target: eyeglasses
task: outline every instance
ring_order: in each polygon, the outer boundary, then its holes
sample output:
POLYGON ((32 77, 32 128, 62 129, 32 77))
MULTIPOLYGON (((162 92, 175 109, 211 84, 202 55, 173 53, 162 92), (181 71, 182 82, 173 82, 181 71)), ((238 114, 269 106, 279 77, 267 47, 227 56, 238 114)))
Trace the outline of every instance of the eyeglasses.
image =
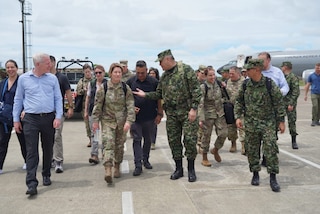
POLYGON ((96 76, 98 74, 102 74, 104 72, 95 72, 96 76))

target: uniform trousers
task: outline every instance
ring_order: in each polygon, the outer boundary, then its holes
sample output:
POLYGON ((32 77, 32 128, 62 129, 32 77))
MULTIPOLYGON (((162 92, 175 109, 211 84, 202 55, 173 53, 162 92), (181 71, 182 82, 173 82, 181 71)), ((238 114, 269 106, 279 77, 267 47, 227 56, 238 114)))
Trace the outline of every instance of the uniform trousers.
POLYGON ((64 159, 63 154, 63 146, 62 135, 63 125, 65 118, 63 115, 61 119, 61 123, 60 127, 55 129, 55 139, 53 149, 53 159, 58 162, 63 162, 64 159))
POLYGON ((289 110, 286 108, 286 112, 288 120, 288 124, 289 130, 291 136, 295 136, 299 134, 297 133, 296 128, 296 118, 297 120, 296 106, 293 107, 295 108, 291 111, 287 111, 289 110))
POLYGON ((89 122, 91 133, 91 155, 93 155, 98 156, 99 150, 99 141, 95 140, 94 139, 94 134, 96 134, 92 131, 93 117, 91 116, 89 116, 89 122))
POLYGON ((166 113, 167 117, 166 126, 167 135, 169 144, 172 154, 173 160, 179 160, 183 158, 183 146, 181 141, 182 139, 182 132, 183 134, 183 142, 185 149, 185 155, 188 160, 194 160, 197 155, 197 146, 196 148, 197 140, 197 133, 199 126, 198 119, 192 122, 189 121, 188 116, 188 111, 168 111, 167 109, 166 113))
POLYGON ((53 127, 53 122, 56 114, 52 113, 42 114, 34 114, 26 113, 23 119, 23 125, 24 133, 26 141, 27 157, 27 168, 26 183, 29 188, 37 187, 38 183, 36 176, 37 169, 39 161, 39 153, 38 149, 39 139, 39 134, 42 148, 43 158, 42 176, 51 176, 51 171, 50 173, 52 159, 55 130, 53 127))
POLYGON ((320 118, 320 94, 311 94, 312 108, 312 121, 318 122, 320 118))
MULTIPOLYGON (((3 165, 7 154, 8 146, 11 136, 12 128, 14 127, 8 126, 7 127, 7 134, 5 130, 4 124, 0 123, 0 169, 3 169, 3 165)), ((26 149, 25 138, 23 132, 21 133, 16 133, 20 146, 22 155, 24 160, 24 163, 26 163, 26 159, 27 153, 26 149)))
POLYGON ((150 121, 142 122, 134 122, 131 127, 131 132, 133 136, 133 142, 134 158, 134 162, 136 167, 142 167, 142 161, 147 162, 149 159, 151 144, 154 133, 154 120, 148 120, 150 121), (143 147, 142 144, 142 137, 143 139, 143 147))

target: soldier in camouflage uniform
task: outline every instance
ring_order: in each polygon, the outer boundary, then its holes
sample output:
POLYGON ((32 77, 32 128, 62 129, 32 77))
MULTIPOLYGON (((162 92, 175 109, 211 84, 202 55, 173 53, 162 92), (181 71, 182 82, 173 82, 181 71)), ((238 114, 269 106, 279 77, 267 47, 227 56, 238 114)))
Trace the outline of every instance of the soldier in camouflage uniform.
POLYGON ((128 61, 126 60, 120 60, 120 62, 119 60, 120 64, 123 68, 122 81, 122 82, 126 82, 133 76, 134 76, 136 75, 132 73, 128 68, 128 61))
MULTIPOLYGON (((229 69, 229 75, 230 77, 227 83, 226 89, 230 99, 229 102, 231 102, 234 106, 236 97, 237 96, 240 88, 241 87, 244 80, 244 77, 241 76, 240 71, 236 66, 234 66, 229 69)), ((229 151, 232 152, 237 152, 236 141, 238 137, 238 131, 235 123, 233 124, 228 125, 228 138, 232 143, 231 147, 229 151)), ((241 152, 244 156, 245 152, 244 145, 244 131, 241 127, 241 129, 239 129, 239 138, 242 145, 242 149, 241 152)))
MULTIPOLYGON (((87 64, 86 63, 83 67, 83 69, 84 77, 80 79, 77 85, 76 91, 77 95, 84 95, 82 96, 86 97, 88 86, 92 78, 92 68, 87 64)), ((87 136, 89 139, 89 143, 88 143, 87 147, 91 147, 91 131, 89 122, 88 118, 86 118, 84 117, 85 107, 85 98, 83 100, 82 109, 81 113, 85 123, 86 130, 87 136)))
POLYGON ((259 172, 261 169, 261 165, 259 164, 261 143, 263 142, 262 149, 264 156, 265 154, 267 165, 267 170, 270 175, 270 185, 272 190, 276 192, 280 192, 280 187, 276 180, 276 176, 279 172, 279 163, 277 155, 279 151, 277 143, 277 134, 278 128, 282 134, 285 129, 284 119, 285 113, 283 102, 283 97, 280 90, 272 80, 262 75, 263 64, 263 60, 259 59, 250 59, 245 67, 250 78, 247 82, 243 82, 247 85, 240 88, 236 101, 234 112, 235 112, 236 124, 238 128, 242 127, 243 122, 240 118, 244 114, 245 134, 245 148, 248 159, 250 171, 253 173, 251 184, 256 186, 259 185, 259 172), (267 87, 267 83, 272 85, 270 95, 267 87))
POLYGON ((210 146, 211 137, 213 129, 214 125, 217 136, 217 138, 215 142, 214 147, 211 151, 214 157, 217 162, 221 162, 221 158, 218 152, 218 150, 222 148, 225 140, 227 136, 228 132, 227 124, 224 115, 224 111, 223 106, 224 98, 222 98, 222 92, 220 87, 216 80, 215 75, 214 69, 208 69, 207 74, 207 79, 205 83, 201 85, 201 88, 203 96, 202 96, 199 107, 199 124, 202 128, 204 133, 201 142, 203 143, 201 144, 203 159, 201 164, 210 168, 211 164, 208 160, 207 156, 210 146))
POLYGON ((104 146, 104 153, 105 180, 108 184, 112 184, 112 168, 114 165, 114 177, 116 178, 120 177, 120 165, 123 160, 124 148, 124 144, 126 140, 126 135, 131 125, 135 121, 134 100, 130 87, 125 84, 122 84, 121 79, 123 70, 121 65, 117 63, 113 63, 110 67, 109 72, 109 76, 111 80, 107 82, 107 90, 103 87, 96 93, 94 106, 92 114, 93 120, 93 126, 92 124, 93 131, 99 129, 99 121, 101 121, 102 127, 101 131, 102 133, 102 142, 104 146), (123 88, 125 85, 126 89, 123 88))
POLYGON ((298 149, 298 146, 296 141, 296 137, 298 134, 296 131, 296 127, 297 111, 296 113, 297 100, 300 94, 299 80, 297 76, 291 72, 292 70, 292 63, 290 62, 283 62, 281 66, 281 70, 282 70, 284 74, 289 87, 289 91, 285 97, 284 98, 284 103, 288 120, 288 124, 290 133, 292 140, 292 148, 294 149, 298 149))
POLYGON ((166 50, 158 54, 158 59, 155 61, 159 61, 162 68, 165 71, 162 75, 156 91, 145 93, 144 91, 137 89, 137 92, 132 92, 140 96, 156 100, 163 99, 163 108, 166 112, 167 118, 166 125, 167 135, 173 158, 176 164, 176 169, 169 179, 176 180, 183 176, 182 160, 183 156, 182 133, 184 134, 183 141, 185 148, 185 155, 188 161, 188 181, 192 182, 196 181, 196 176, 194 168, 194 162, 197 155, 197 150, 196 146, 197 142, 197 132, 198 128, 197 111, 201 96, 200 85, 192 68, 188 65, 184 64, 181 62, 176 62, 170 50, 166 50))

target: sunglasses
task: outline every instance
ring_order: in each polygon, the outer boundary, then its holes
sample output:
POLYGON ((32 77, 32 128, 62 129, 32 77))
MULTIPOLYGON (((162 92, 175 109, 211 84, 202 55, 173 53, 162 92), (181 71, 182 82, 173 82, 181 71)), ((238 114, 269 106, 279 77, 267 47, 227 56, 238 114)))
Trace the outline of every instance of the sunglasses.
POLYGON ((104 72, 95 72, 95 74, 102 74, 104 72))

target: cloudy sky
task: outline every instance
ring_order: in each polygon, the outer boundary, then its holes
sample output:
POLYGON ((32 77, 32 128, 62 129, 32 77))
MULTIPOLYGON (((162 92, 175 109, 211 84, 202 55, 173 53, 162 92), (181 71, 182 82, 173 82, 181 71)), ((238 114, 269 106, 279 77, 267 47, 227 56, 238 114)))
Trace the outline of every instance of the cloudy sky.
MULTIPOLYGON (((256 0, 225 0, 221 1, 211 0, 61 0, 29 0, 32 6, 32 15, 27 17, 31 22, 31 36, 32 54, 44 52, 54 55, 58 60, 62 57, 80 59, 87 57, 96 64, 102 64, 107 70, 112 62, 117 62, 121 59, 129 59, 129 68, 133 69, 137 60, 144 59, 149 66, 160 68, 154 61, 159 52, 170 48, 176 60, 182 60, 196 69, 200 64, 213 65, 216 69, 239 54, 250 54, 262 51, 285 50, 311 50, 320 49, 320 5, 317 0, 270 0, 266 1, 256 0)), ((15 59, 22 68, 22 46, 21 5, 19 0, 1 0, 0 7, 0 61, 3 67, 7 59, 15 59)))

